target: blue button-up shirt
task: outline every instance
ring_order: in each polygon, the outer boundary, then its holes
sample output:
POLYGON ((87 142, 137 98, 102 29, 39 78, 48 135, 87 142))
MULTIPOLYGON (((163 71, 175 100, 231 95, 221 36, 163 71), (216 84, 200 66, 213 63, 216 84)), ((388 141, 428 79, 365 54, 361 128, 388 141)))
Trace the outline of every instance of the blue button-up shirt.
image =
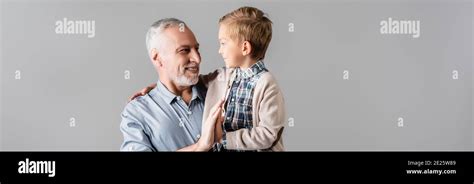
POLYGON ((204 102, 206 91, 204 87, 192 86, 192 98, 188 106, 181 97, 172 93, 158 80, 157 86, 146 95, 138 97, 128 103, 122 113, 122 120, 120 125, 120 129, 123 134, 124 140, 121 146, 121 151, 175 151, 182 148, 196 143, 200 136, 204 106, 204 102))

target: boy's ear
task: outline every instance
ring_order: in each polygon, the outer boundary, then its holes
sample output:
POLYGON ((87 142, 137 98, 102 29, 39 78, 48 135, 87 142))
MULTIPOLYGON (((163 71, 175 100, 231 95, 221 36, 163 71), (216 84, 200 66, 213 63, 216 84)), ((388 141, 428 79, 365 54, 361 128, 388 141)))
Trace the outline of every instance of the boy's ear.
POLYGON ((159 53, 156 48, 153 48, 150 52, 150 57, 153 63, 154 64, 159 67, 161 67, 163 64, 161 60, 161 58, 159 54, 159 53))
POLYGON ((252 47, 250 43, 250 42, 247 41, 243 41, 242 46, 242 52, 243 56, 245 56, 251 54, 252 48, 252 47))

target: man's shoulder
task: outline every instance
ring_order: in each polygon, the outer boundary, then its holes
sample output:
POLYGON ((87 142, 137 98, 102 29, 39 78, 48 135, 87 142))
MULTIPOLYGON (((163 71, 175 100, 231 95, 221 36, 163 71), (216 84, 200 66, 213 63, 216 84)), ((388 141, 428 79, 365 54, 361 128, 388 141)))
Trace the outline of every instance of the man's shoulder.
POLYGON ((124 108, 123 112, 133 113, 135 114, 140 112, 140 109, 147 109, 151 105, 150 102, 153 101, 152 97, 155 93, 156 95, 156 87, 150 91, 146 94, 142 96, 139 96, 128 102, 124 108))

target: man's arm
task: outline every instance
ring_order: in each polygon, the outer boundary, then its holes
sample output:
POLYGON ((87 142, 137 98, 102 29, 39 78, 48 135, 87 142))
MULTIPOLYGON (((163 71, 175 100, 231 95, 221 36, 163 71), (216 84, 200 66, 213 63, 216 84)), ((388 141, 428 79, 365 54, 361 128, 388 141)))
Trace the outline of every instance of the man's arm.
MULTIPOLYGON (((196 142, 195 144, 193 144, 189 146, 182 148, 176 151, 180 152, 179 151, 185 152, 198 151, 197 144, 196 142)), ((203 151, 205 151, 204 149, 203 151)))
POLYGON ((208 143, 203 143, 203 141, 200 142, 200 140, 202 140, 201 138, 198 142, 189 146, 182 148, 176 151, 181 152, 179 151, 184 152, 201 151, 206 152, 204 151, 209 151, 211 149, 212 145, 210 146, 206 144, 208 143))
POLYGON ((224 100, 222 99, 218 102, 212 107, 210 116, 203 123, 201 132, 201 136, 197 143, 191 145, 183 148, 177 151, 208 151, 213 146, 214 142, 214 133, 216 124, 220 124, 221 125, 223 120, 221 112, 222 112, 222 107, 224 100))
MULTIPOLYGON (((136 117, 137 113, 129 103, 125 109, 122 114, 122 121, 120 127, 120 129, 123 134, 124 140, 120 149, 122 151, 157 151, 152 145, 148 135, 145 133, 145 129, 140 122, 140 118, 136 117)), ((176 151, 207 151, 212 148, 213 142, 213 133, 215 124, 217 120, 217 113, 213 113, 213 115, 208 118, 206 122, 203 123, 202 131, 202 135, 198 142, 189 146, 182 148, 176 151)), ((212 112, 221 111, 222 102, 215 105, 212 112)))
MULTIPOLYGON (((144 132, 143 128, 136 122, 126 115, 122 114, 122 118, 121 129, 124 137, 124 141, 120 149, 122 151, 157 151, 152 148, 150 141, 144 132)), ((189 146, 182 148, 176 151, 208 151, 202 145, 198 145, 198 142, 189 146)))
POLYGON ((157 151, 152 145, 149 139, 148 135, 146 135, 145 130, 142 124, 138 120, 136 112, 133 112, 132 106, 129 104, 121 114, 122 120, 120 125, 120 129, 123 135, 124 139, 120 149, 122 151, 157 151))

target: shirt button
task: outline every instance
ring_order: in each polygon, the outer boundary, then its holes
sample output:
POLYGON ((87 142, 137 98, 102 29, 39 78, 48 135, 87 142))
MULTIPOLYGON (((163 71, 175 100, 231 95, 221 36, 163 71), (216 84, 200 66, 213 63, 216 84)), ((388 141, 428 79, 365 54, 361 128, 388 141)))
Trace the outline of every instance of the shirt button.
POLYGON ((230 120, 230 117, 225 118, 228 120, 230 120))
POLYGON ((192 111, 188 111, 187 114, 190 115, 192 114, 192 111))
POLYGON ((199 134, 197 134, 197 138, 199 139, 201 135, 199 134))
POLYGON ((179 125, 180 127, 184 127, 184 123, 182 122, 180 122, 179 125))
POLYGON ((234 98, 232 98, 231 100, 233 103, 234 99, 234 98))
POLYGON ((177 100, 181 100, 181 97, 179 96, 176 97, 177 100))

